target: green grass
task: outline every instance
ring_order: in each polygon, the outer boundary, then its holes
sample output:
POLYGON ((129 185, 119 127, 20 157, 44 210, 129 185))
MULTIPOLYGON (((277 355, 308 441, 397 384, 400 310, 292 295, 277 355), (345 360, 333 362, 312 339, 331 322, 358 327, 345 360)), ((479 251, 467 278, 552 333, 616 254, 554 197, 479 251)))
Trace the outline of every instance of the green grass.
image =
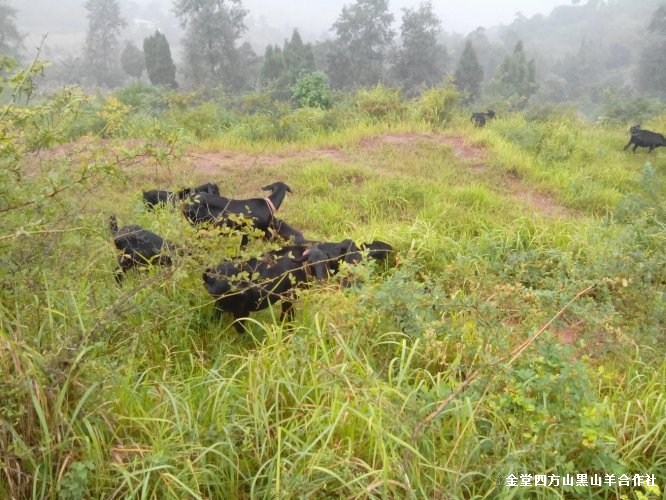
MULTIPOLYGON (((666 169, 663 150, 649 156, 622 152, 626 134, 565 119, 526 123, 519 115, 500 118, 479 131, 461 115, 439 131, 408 119, 390 124, 360 122, 340 130, 286 143, 241 139, 232 131, 183 145, 182 156, 128 166, 129 159, 108 167, 129 146, 121 141, 86 146, 64 167, 47 160, 30 163, 33 177, 21 181, 49 193, 49 179, 72 179, 79 170, 94 172, 92 179, 3 215, 0 320, 0 497, 95 498, 369 498, 618 498, 661 497, 666 475, 665 331, 663 198, 666 169), (144 211, 140 190, 217 181, 229 196, 261 196, 260 187, 278 178, 292 186, 279 215, 313 239, 385 240, 396 246, 396 264, 383 269, 358 269, 364 284, 346 289, 334 280, 300 292, 294 324, 280 324, 277 308, 253 314, 243 335, 235 332, 229 318, 213 320, 211 300, 201 284, 202 269, 238 252, 236 239, 198 235, 175 210, 144 211), (122 224, 136 223, 191 247, 191 254, 178 258, 174 268, 132 272, 121 289, 112 281, 116 255, 106 225, 112 212, 122 224), (626 487, 558 487, 504 488, 496 478, 510 474, 595 474, 655 474, 660 490, 626 487), (274 158, 248 169, 230 164, 217 174, 201 172, 188 153, 217 152, 274 158), (444 137, 459 137, 480 156, 465 158, 444 137), (411 140, 394 142, 375 139, 386 134, 409 136, 411 140), (317 157, 323 148, 338 148, 341 157, 317 157), (534 335, 525 351, 518 346, 534 335), (642 169, 648 158, 654 169, 642 169)), ((268 245, 255 241, 247 253, 260 254, 268 245)))

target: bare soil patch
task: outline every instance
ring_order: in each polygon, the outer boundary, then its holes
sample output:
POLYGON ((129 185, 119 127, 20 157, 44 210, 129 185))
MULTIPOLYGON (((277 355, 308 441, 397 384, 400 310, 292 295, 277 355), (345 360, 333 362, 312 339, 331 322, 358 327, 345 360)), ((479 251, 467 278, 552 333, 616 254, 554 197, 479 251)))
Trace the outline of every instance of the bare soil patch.
POLYGON ((204 174, 211 175, 228 172, 249 171, 256 167, 267 166, 277 166, 290 161, 304 161, 326 159, 342 163, 349 162, 349 157, 342 150, 335 148, 323 148, 294 152, 251 155, 247 153, 225 152, 189 153, 183 156, 190 161, 194 169, 204 174))
MULTIPOLYGON (((422 142, 449 146, 456 157, 465 162, 465 167, 475 173, 482 174, 489 170, 486 161, 487 154, 483 147, 467 143, 463 136, 428 133, 389 133, 376 136, 363 138, 357 146, 346 149, 335 147, 328 147, 273 153, 262 153, 254 154, 230 151, 202 152, 191 152, 183 154, 182 161, 190 172, 194 172, 206 177, 215 177, 227 175, 237 175, 265 168, 273 168, 288 162, 299 162, 325 159, 337 163, 350 163, 359 159, 359 153, 371 153, 384 146, 403 147, 422 142)), ((550 217, 561 217, 571 215, 570 211, 556 202, 553 198, 526 185, 519 176, 509 174, 503 178, 504 191, 534 211, 550 217)), ((127 140, 119 146, 111 141, 97 139, 58 146, 35 153, 34 159, 38 162, 47 161, 56 161, 64 156, 69 158, 85 156, 91 148, 108 147, 110 155, 119 148, 140 148, 143 142, 137 140, 127 140)), ((157 167, 154 158, 142 155, 124 164, 127 168, 143 168, 157 167)), ((154 175, 164 176, 165 170, 161 168, 154 175)))

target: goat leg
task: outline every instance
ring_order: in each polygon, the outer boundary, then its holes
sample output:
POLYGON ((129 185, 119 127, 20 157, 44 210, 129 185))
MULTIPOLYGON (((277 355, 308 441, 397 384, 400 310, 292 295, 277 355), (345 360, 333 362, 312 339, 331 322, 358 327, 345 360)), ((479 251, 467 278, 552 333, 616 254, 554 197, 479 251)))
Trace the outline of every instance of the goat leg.
POLYGON ((136 262, 129 256, 125 254, 118 256, 118 267, 115 273, 115 279, 118 285, 122 285, 124 278, 125 273, 129 270, 135 266, 136 262))
POLYGON ((114 274, 114 276, 115 280, 118 285, 123 285, 124 273, 123 269, 119 267, 120 268, 117 268, 114 274))
POLYGON ((291 301, 283 299, 282 304, 282 312, 280 320, 283 321, 286 317, 288 321, 294 321, 295 315, 293 304, 291 301))
POLYGON ((248 314, 248 313, 243 314, 243 313, 238 311, 234 311, 233 313, 234 321, 234 325, 233 325, 237 332, 238 333, 244 333, 245 329, 243 325, 239 320, 247 318, 248 314))

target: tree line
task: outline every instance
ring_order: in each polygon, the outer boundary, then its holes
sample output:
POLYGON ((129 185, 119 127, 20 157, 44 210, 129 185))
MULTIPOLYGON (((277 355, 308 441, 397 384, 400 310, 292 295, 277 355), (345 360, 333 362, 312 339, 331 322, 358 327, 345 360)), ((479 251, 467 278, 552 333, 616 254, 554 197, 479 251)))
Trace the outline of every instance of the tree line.
MULTIPOLYGON (((514 109, 522 109, 539 88, 536 59, 527 55, 523 41, 507 39, 513 49, 493 58, 487 57, 492 48, 482 27, 469 34, 464 41, 464 47, 454 60, 445 43, 440 20, 434 12, 431 1, 427 0, 412 8, 403 8, 398 30, 393 29, 397 21, 390 10, 388 0, 355 0, 345 5, 330 29, 333 38, 312 44, 303 42, 297 29, 282 45, 272 44, 266 47, 263 56, 257 55, 249 44, 240 42, 246 31, 245 19, 248 13, 240 0, 173 0, 173 11, 185 32, 182 42, 183 56, 178 75, 182 83, 190 86, 221 87, 232 93, 267 87, 280 99, 296 98, 297 94, 312 96, 312 92, 304 92, 304 88, 316 89, 322 96, 317 105, 326 105, 330 89, 346 91, 381 84, 398 87, 409 97, 423 90, 443 83, 448 78, 461 92, 468 105, 484 98, 488 101, 500 99, 514 109), (479 59, 479 48, 484 60, 479 59)), ((84 5, 87 12, 88 26, 82 59, 84 83, 107 87, 121 86, 127 78, 140 79, 145 71, 151 84, 177 88, 176 68, 166 36, 158 31, 144 39, 142 49, 128 41, 121 47, 120 41, 126 22, 122 17, 118 0, 87 0, 84 5)), ((663 63, 666 56, 666 6, 661 6, 653 14, 647 26, 651 44, 644 50, 637 64, 637 85, 641 90, 666 97, 666 71, 663 63)), ((574 89, 584 89, 597 60, 583 38, 579 53, 565 58, 549 70, 558 74, 574 89)), ((3 52, 17 54, 22 49, 21 36, 14 23, 15 11, 0 0, 0 48, 3 52)), ((557 101, 557 80, 547 79, 542 93, 557 101)), ((566 97, 576 98, 575 90, 569 90, 566 97)))

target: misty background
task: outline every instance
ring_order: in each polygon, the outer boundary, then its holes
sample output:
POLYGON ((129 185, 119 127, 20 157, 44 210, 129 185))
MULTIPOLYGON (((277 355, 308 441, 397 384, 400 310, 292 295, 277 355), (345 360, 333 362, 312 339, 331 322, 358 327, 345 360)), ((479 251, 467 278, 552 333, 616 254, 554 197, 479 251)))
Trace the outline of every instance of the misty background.
POLYGON ((90 57, 90 35, 104 28, 92 28, 90 5, 106 2, 101 0, 60 0, 55 7, 53 0, 0 0, 12 9, 9 20, 15 24, 22 40, 16 44, 15 55, 25 60, 31 59, 43 36, 47 35, 41 56, 52 62, 46 73, 47 88, 75 84, 85 87, 116 88, 132 82, 149 82, 146 71, 134 76, 121 69, 121 53, 131 45, 133 55, 140 65, 146 39, 159 32, 174 64, 175 76, 167 80, 182 89, 219 86, 234 94, 264 88, 271 82, 282 88, 277 97, 287 99, 296 80, 305 73, 321 72, 332 89, 346 91, 379 83, 399 88, 408 96, 452 78, 467 97, 467 105, 496 105, 500 101, 515 109, 536 104, 572 104, 589 116, 599 113, 601 102, 614 97, 664 100, 666 96, 666 27, 664 0, 596 0, 563 2, 557 0, 469 1, 460 3, 395 0, 330 0, 318 2, 266 0, 212 1, 238 15, 226 33, 222 27, 211 43, 200 38, 206 29, 193 9, 176 14, 174 4, 202 4, 210 0, 107 0, 117 6, 122 26, 115 29, 113 48, 101 49, 104 71, 94 69, 90 57), (354 8, 362 6, 375 12, 354 18, 354 8), (215 54, 204 54, 206 43, 220 44, 215 54), (371 47, 363 61, 363 46, 371 47), (408 13, 413 25, 405 28, 408 13), (99 78, 108 68, 108 78, 99 78), (385 14, 385 23, 377 21, 385 14))
MULTIPOLYGON (((304 40, 313 41, 331 37, 330 28, 348 0, 322 0, 314 2, 294 0, 246 0, 242 3, 249 11, 247 22, 249 29, 246 38, 256 50, 261 50, 269 43, 279 43, 289 36, 294 28, 298 28, 304 40)), ((493 0, 474 0, 458 3, 439 1, 433 2, 433 9, 442 22, 444 31, 466 34, 480 26, 489 27, 510 23, 518 16, 548 15, 555 6, 569 3, 562 0, 516 0, 501 2, 493 0)), ((82 45, 87 24, 84 0, 60 0, 55 7, 53 0, 11 0, 10 5, 17 9, 19 24, 34 42, 43 34, 49 33, 52 38, 63 37, 62 42, 67 43, 66 37, 79 37, 78 43, 82 45)), ((173 0, 120 0, 119 4, 124 17, 139 28, 146 27, 148 23, 166 33, 172 30, 179 31, 178 22, 172 11, 173 0)), ((390 4, 390 9, 397 17, 403 8, 413 7, 419 3, 413 0, 393 0, 390 4)))

